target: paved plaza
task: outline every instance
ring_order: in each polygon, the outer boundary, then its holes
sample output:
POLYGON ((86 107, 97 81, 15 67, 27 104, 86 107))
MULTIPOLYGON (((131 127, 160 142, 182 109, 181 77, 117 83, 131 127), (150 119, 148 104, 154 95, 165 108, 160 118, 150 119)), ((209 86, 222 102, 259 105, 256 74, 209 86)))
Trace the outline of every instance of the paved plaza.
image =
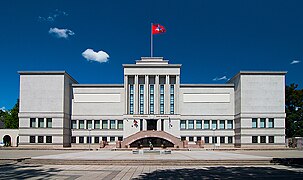
POLYGON ((240 160, 247 159, 247 160, 279 158, 303 158, 303 151, 288 150, 284 151, 202 151, 173 151, 172 154, 164 155, 142 155, 134 154, 130 151, 80 151, 58 150, 0 150, 0 179, 80 179, 170 179, 253 179, 260 178, 271 179, 275 178, 280 179, 302 179, 303 175, 303 168, 299 167, 276 165, 267 165, 225 166, 221 165, 217 166, 200 166, 196 165, 190 166, 179 166, 139 165, 77 165, 65 165, 27 164, 22 162, 10 161, 8 159, 21 158, 43 159, 90 160, 172 160, 240 160))

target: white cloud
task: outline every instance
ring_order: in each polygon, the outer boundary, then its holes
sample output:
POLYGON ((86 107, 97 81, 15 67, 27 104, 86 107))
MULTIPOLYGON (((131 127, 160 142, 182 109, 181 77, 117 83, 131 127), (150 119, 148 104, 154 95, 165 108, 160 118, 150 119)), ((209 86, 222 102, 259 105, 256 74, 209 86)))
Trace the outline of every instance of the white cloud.
POLYGON ((217 77, 212 80, 214 81, 219 81, 223 80, 227 80, 229 79, 225 76, 219 78, 217 77))
POLYGON ((5 113, 6 109, 4 106, 0 108, 0 110, 4 111, 5 113))
POLYGON ((95 51, 91 49, 86 49, 82 54, 83 57, 89 61, 96 61, 100 63, 107 62, 109 59, 109 55, 105 52, 101 50, 97 52, 93 52, 95 51))
POLYGON ((301 62, 302 61, 297 60, 293 60, 290 64, 297 64, 301 62))
POLYGON ((70 36, 74 35, 76 34, 72 31, 68 29, 51 28, 50 28, 49 31, 50 34, 53 34, 59 38, 65 38, 65 39, 69 37, 70 36))
POLYGON ((40 16, 38 16, 38 20, 41 21, 54 22, 57 17, 62 16, 68 16, 68 14, 66 12, 58 10, 57 8, 55 11, 49 14, 50 15, 46 17, 40 16))

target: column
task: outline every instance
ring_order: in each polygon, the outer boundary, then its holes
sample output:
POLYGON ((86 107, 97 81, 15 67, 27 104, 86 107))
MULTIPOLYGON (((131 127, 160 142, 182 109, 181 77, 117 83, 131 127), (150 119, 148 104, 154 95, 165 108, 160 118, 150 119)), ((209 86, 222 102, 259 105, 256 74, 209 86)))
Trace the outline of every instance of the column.
POLYGON ((124 114, 128 114, 129 112, 129 90, 128 81, 128 77, 126 74, 124 77, 124 82, 125 96, 125 109, 124 114))
POLYGON ((139 93, 138 89, 139 91, 138 84, 138 75, 135 75, 135 79, 134 90, 134 114, 139 114, 139 93))
POLYGON ((95 124, 94 121, 96 120, 92 120, 92 129, 95 129, 95 124))
POLYGON ((144 114, 149 114, 149 76, 147 75, 145 75, 145 79, 144 92, 144 114))
POLYGON ((174 96, 175 100, 175 104, 174 102, 175 106, 175 114, 179 114, 179 91, 180 83, 180 79, 179 75, 176 75, 176 79, 175 90, 175 98, 174 96))
POLYGON ((154 93, 154 114, 160 114, 159 103, 160 103, 159 99, 160 101, 159 88, 159 75, 156 75, 155 78, 154 93))
POLYGON ((166 79, 164 92, 164 114, 170 114, 170 88, 169 79, 169 75, 166 75, 166 79))
POLYGON ((76 120, 76 121, 77 128, 75 129, 79 129, 79 120, 76 120))

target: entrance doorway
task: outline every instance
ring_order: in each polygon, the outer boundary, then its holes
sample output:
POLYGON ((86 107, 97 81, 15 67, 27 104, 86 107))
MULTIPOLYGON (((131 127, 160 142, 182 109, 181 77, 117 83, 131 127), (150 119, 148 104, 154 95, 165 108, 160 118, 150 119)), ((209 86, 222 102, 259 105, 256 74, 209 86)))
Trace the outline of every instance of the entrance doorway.
POLYGON ((5 146, 11 146, 11 137, 9 135, 5 135, 3 138, 3 142, 5 146))
POLYGON ((154 147, 174 147, 174 144, 171 142, 165 139, 156 137, 149 137, 145 138, 139 139, 130 144, 130 147, 150 147, 150 142, 153 146, 154 147))
POLYGON ((159 121, 154 119, 150 119, 148 120, 147 121, 147 130, 155 130, 156 132, 157 128, 157 121, 159 121))

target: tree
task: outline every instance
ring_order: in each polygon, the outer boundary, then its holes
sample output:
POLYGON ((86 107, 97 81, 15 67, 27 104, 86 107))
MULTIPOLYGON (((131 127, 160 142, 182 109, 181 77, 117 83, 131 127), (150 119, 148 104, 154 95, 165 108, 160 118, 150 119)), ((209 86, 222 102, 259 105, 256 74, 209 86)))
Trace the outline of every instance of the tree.
POLYGON ((286 86, 285 93, 285 97, 286 121, 286 136, 289 137, 303 137, 303 89, 299 90, 297 89, 299 85, 295 84, 291 84, 290 86, 286 86))
POLYGON ((12 109, 8 111, 5 112, 4 119, 4 124, 5 128, 10 129, 18 129, 19 127, 19 120, 18 116, 19 110, 19 98, 16 103, 12 109))

